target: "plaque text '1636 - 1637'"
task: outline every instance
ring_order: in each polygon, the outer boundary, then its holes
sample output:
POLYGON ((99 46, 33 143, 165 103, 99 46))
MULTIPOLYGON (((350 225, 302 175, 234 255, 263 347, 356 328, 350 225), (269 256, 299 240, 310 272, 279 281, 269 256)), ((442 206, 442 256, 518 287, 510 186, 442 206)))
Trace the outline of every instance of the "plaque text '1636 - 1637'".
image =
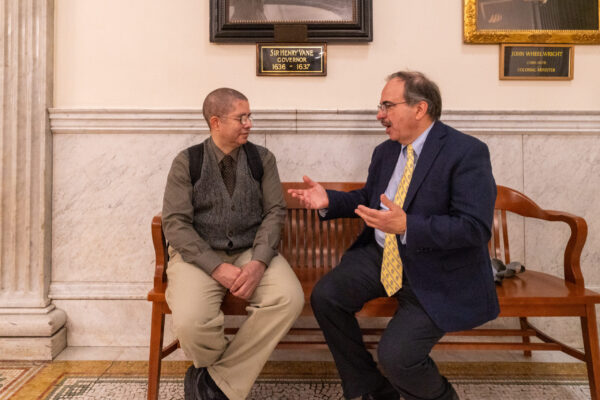
POLYGON ((257 75, 286 76, 294 75, 299 76, 326 76, 326 44, 271 44, 257 43, 257 75))

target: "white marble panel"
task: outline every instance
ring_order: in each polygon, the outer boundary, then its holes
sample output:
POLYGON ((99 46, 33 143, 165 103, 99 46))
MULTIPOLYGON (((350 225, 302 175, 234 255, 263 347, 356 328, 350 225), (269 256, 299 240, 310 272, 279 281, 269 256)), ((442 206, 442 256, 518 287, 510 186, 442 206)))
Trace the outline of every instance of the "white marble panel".
MULTIPOLYGON (((84 281, 139 282, 150 281, 153 269, 153 253, 150 234, 151 217, 161 210, 163 193, 167 176, 172 160, 179 151, 205 139, 206 135, 183 134, 167 135, 105 134, 85 135, 54 135, 53 235, 53 281, 84 281)), ((259 144, 264 144, 264 135, 257 135, 252 139, 259 144)))
POLYGON ((70 346, 148 346, 150 339, 151 303, 144 300, 54 300, 55 304, 66 312, 68 316, 66 327, 67 331, 67 341, 70 346))
POLYGON ((507 186, 518 190, 522 190, 523 180, 523 162, 522 135, 476 135, 477 138, 486 143, 489 148, 494 177, 497 184, 507 186))
MULTIPOLYGON (((598 135, 582 136, 558 135, 544 137, 526 136, 524 142, 524 181, 525 193, 543 208, 564 211, 583 217, 587 221, 588 227, 587 241, 582 253, 581 266, 587 287, 600 287, 600 271, 597 267, 600 262, 600 201, 600 139, 598 135)), ((562 276, 562 265, 564 246, 556 246, 557 243, 566 244, 570 230, 566 224, 560 222, 548 223, 537 223, 526 224, 526 238, 527 262, 532 265, 540 266, 545 270, 562 276)))
POLYGON ((179 150, 202 139, 193 135, 112 135, 108 134, 88 135, 54 135, 53 235, 53 281, 123 281, 127 282, 148 281, 152 275, 152 246, 150 238, 150 222, 153 215, 160 211, 166 177, 172 160, 179 150))
POLYGON ((534 318, 529 318, 530 323, 548 335, 567 344, 568 345, 583 350, 583 342, 580 319, 576 317, 538 317, 534 318))
MULTIPOLYGON (((150 218, 160 210, 166 177, 173 158, 180 150, 205 139, 206 135, 157 133, 140 135, 132 132, 117 134, 54 134, 53 241, 53 281, 57 298, 54 303, 68 314, 67 331, 70 346, 148 346, 151 304, 144 300, 134 300, 122 294, 128 286, 144 293, 144 284, 151 281, 154 263, 150 232, 150 218), (96 293, 85 295, 80 288, 97 288, 96 293), (118 287, 106 286, 112 282, 124 283, 118 287)), ((564 210, 585 217, 589 226, 589 234, 582 260, 582 266, 587 286, 600 287, 600 272, 594 269, 600 259, 599 233, 600 209, 595 200, 600 186, 600 143, 597 135, 574 136, 538 134, 529 136, 488 133, 477 136, 489 145, 496 182, 522 191, 545 208, 564 210)), ((265 145, 277 156, 281 181, 299 181, 304 173, 319 181, 364 181, 374 147, 386 139, 386 135, 318 132, 304 134, 261 131, 257 129, 252 139, 257 144, 265 145)), ((562 250, 553 243, 566 243, 568 228, 556 224, 524 223, 519 216, 510 221, 511 257, 535 269, 561 274, 562 250)), ((579 324, 570 319, 535 321, 576 347, 581 347, 579 324)), ((171 340, 170 318, 166 318, 166 341, 171 340)), ((513 319, 497 323, 513 325, 513 319)))
MULTIPOLYGON (((492 164, 493 174, 497 185, 501 185, 521 191, 523 190, 523 150, 522 145, 523 137, 520 135, 479 135, 478 138, 488 145, 492 164)), ((509 246, 511 261, 520 261, 524 262, 524 222, 523 218, 515 214, 508 214, 509 246)))
POLYGON ((373 150, 377 145, 388 138, 384 135, 303 134, 266 134, 267 147, 276 155, 281 181, 301 181, 304 174, 317 181, 362 181, 366 180, 368 168, 373 150))

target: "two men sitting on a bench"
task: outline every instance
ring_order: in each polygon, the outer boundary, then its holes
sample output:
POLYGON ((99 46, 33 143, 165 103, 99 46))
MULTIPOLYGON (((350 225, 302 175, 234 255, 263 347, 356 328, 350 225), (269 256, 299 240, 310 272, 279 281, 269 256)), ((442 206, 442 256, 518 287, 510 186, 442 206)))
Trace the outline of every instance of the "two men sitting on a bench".
MULTIPOLYGON (((486 244, 490 238, 496 192, 487 145, 440 122, 442 100, 437 85, 419 72, 392 73, 382 91, 377 116, 390 138, 375 148, 364 188, 350 192, 327 191, 306 176, 307 189, 290 190, 307 208, 318 209, 322 219, 359 216, 368 225, 344 256, 338 266, 316 283, 310 303, 337 365, 346 398, 428 400, 453 400, 459 398, 451 384, 440 373, 428 353, 446 332, 469 329, 495 318, 500 313, 486 244), (378 357, 384 376, 365 347, 355 315, 369 299, 393 295, 398 301, 398 310, 385 329, 378 347, 378 357)), ((266 148, 247 142, 252 123, 247 98, 233 89, 218 89, 207 96, 202 109, 211 131, 211 138, 180 153, 173 162, 164 196, 163 221, 171 258, 167 271, 169 284, 165 297, 172 311, 175 332, 186 354, 194 361, 185 378, 186 399, 244 399, 274 347, 295 321, 303 306, 303 292, 289 264, 276 252, 285 215, 285 206, 274 157, 266 148), (230 343, 224 338, 221 302, 228 289, 234 296, 249 300, 249 316, 230 343)))

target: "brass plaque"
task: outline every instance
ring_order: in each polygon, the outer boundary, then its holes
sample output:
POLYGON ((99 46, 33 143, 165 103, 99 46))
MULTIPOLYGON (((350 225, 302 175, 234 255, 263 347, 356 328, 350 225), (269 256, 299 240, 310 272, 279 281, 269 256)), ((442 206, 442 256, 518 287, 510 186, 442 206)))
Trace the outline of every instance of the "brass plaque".
POLYGON ((548 44, 538 45, 512 45, 502 44, 500 48, 500 80, 569 80, 573 79, 573 57, 574 47, 567 45, 552 45, 548 44))
POLYGON ((257 76, 326 76, 326 64, 327 53, 326 44, 298 44, 288 43, 284 44, 274 43, 256 43, 257 59, 257 76))

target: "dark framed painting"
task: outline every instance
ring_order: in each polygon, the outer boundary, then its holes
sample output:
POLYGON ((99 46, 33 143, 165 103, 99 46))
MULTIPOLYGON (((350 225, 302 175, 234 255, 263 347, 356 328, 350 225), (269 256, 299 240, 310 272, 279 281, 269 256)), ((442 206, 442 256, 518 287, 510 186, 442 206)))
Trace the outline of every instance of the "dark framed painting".
POLYGON ((599 0, 464 0, 464 42, 470 43, 543 43, 596 44, 600 44, 600 19, 599 0))
POLYGON ((372 0, 215 0, 210 0, 210 42, 272 42, 278 39, 275 36, 276 27, 295 26, 306 26, 306 42, 328 42, 332 41, 345 42, 367 42, 372 41, 372 0))

